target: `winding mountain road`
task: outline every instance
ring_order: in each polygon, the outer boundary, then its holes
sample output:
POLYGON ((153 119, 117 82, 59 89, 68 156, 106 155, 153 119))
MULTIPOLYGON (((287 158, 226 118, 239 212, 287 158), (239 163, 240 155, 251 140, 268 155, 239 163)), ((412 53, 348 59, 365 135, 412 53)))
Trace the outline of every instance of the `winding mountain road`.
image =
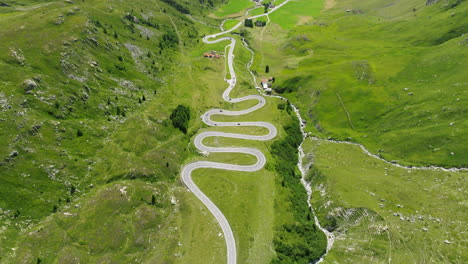
MULTIPOLYGON (((228 30, 204 37, 203 41, 208 44, 212 44, 224 41, 230 41, 229 50, 226 56, 231 79, 226 80, 229 85, 222 95, 223 99, 229 102, 234 103, 250 100, 257 100, 258 104, 245 110, 235 111, 231 111, 219 109, 211 109, 201 116, 203 122, 210 126, 233 126, 263 127, 267 128, 269 132, 265 135, 251 135, 211 131, 202 132, 195 137, 194 144, 201 152, 210 153, 241 153, 253 155, 257 158, 257 163, 250 165, 237 165, 206 161, 199 161, 193 162, 184 166, 181 172, 181 176, 184 183, 187 187, 209 210, 217 220, 224 234, 227 248, 227 264, 237 264, 237 253, 234 235, 227 219, 219 209, 198 187, 193 181, 191 175, 193 170, 204 168, 251 172, 259 170, 266 164, 266 158, 262 152, 253 148, 235 148, 229 147, 225 148, 215 147, 210 147, 203 144, 203 140, 208 137, 222 137, 264 141, 273 139, 277 134, 276 128, 271 124, 267 122, 218 122, 211 120, 211 115, 241 116, 250 113, 263 107, 266 103, 265 98, 259 95, 250 95, 238 98, 231 98, 230 94, 237 82, 233 64, 236 39, 232 37, 215 38, 231 32, 240 27, 244 22, 240 22, 235 26, 228 30)), ((248 18, 253 19, 267 15, 278 9, 290 0, 287 0, 267 13, 248 18)))

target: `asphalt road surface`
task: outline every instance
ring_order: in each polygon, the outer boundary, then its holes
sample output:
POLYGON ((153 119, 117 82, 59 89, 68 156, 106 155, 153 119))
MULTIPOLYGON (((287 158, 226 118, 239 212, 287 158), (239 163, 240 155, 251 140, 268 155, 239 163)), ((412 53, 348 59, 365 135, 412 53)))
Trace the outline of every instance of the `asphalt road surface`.
MULTIPOLYGON (((224 100, 233 103, 249 100, 256 100, 259 102, 254 106, 245 110, 235 111, 216 109, 210 110, 201 116, 203 122, 210 126, 228 127, 235 126, 262 127, 267 128, 269 132, 265 135, 250 135, 212 131, 202 132, 195 137, 194 144, 202 153, 242 153, 252 155, 257 158, 257 163, 250 165, 237 165, 206 161, 199 161, 193 162, 183 167, 181 174, 182 179, 184 183, 190 190, 209 210, 217 220, 223 232, 227 248, 227 264, 237 264, 237 253, 235 239, 231 228, 226 218, 216 205, 203 193, 193 181, 191 177, 192 171, 197 169, 204 168, 218 169, 236 171, 252 172, 260 170, 266 164, 266 158, 262 152, 254 148, 210 147, 204 145, 203 140, 208 137, 222 137, 264 141, 273 139, 277 134, 276 128, 271 124, 267 122, 217 122, 210 119, 212 115, 238 116, 247 114, 263 107, 266 103, 265 98, 259 95, 251 95, 239 98, 231 98, 229 95, 236 85, 237 80, 233 65, 234 56, 233 52, 236 44, 236 39, 231 37, 216 38, 222 35, 229 33, 241 26, 244 22, 239 22, 236 26, 229 30, 204 37, 203 41, 208 44, 212 44, 223 41, 230 41, 229 50, 226 56, 231 79, 226 80, 229 85, 222 95, 224 100)), ((252 19, 268 15, 290 1, 287 0, 269 12, 264 14, 251 17, 252 19)))

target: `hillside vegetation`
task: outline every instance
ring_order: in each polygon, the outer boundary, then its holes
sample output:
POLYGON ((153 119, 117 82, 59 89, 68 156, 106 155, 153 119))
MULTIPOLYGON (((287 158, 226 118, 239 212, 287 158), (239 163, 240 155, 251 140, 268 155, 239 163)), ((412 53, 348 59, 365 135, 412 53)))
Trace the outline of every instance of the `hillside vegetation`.
MULTIPOLYGON (((219 227, 210 213, 179 181, 180 166, 194 160, 208 160, 244 164, 252 162, 252 157, 245 155, 227 155, 211 154, 206 158, 195 151, 192 141, 199 130, 214 129, 203 126, 199 116, 210 108, 244 109, 253 105, 252 101, 236 104, 221 102, 221 95, 226 87, 223 74, 225 67, 224 59, 204 59, 202 54, 212 50, 224 52, 226 43, 207 45, 199 41, 203 36, 216 32, 213 26, 222 22, 205 16, 214 12, 242 12, 247 6, 230 1, 147 0, 127 1, 86 0, 82 1, 51 1, 3 0, 0 9, 0 151, 0 257, 0 263, 222 263, 225 259, 225 244, 219 227)), ((297 121, 281 99, 271 99, 263 109, 239 118, 231 118, 240 121, 266 121, 274 123, 279 129, 278 142, 250 142, 220 138, 209 138, 213 146, 255 146, 267 155, 268 165, 256 174, 211 170, 196 170, 193 178, 227 217, 235 233, 241 263, 307 263, 317 259, 325 250, 324 236, 313 223, 296 167, 298 139, 297 121)), ((239 82, 232 96, 257 93, 251 85, 251 77, 245 68, 251 53, 239 44, 236 48, 235 67, 239 82)), ((213 128, 217 130, 252 134, 265 132, 254 128, 213 128)))
POLYGON ((322 137, 363 143, 368 149, 390 161, 414 165, 438 165, 448 167, 467 167, 468 152, 464 143, 468 140, 466 110, 468 76, 465 71, 468 66, 468 40, 465 34, 468 27, 468 2, 455 0, 439 1, 425 1, 415 0, 390 3, 381 0, 367 1, 337 1, 333 7, 322 11, 308 1, 293 1, 271 16, 272 24, 267 30, 256 29, 252 35, 256 48, 260 53, 256 61, 257 72, 262 72, 266 65, 270 65, 270 75, 277 77, 274 89, 298 105, 308 122, 307 130, 322 137))
POLYGON ((366 155, 359 147, 348 144, 339 144, 308 138, 304 145, 304 150, 308 153, 304 161, 308 170, 308 180, 312 181, 313 191, 312 202, 322 226, 335 234, 336 239, 332 249, 325 258, 325 263, 462 263, 467 259, 467 247, 464 237, 467 208, 464 204, 467 198, 465 191, 468 184, 466 172, 449 172, 399 168, 366 155))
MULTIPOLYGON (((205 30, 184 14, 188 11, 194 15, 200 14, 200 10, 213 8, 218 2, 178 4, 172 1, 42 1, 5 1, 0 6, 0 144, 0 247, 0 263, 70 263, 70 259, 84 263, 108 261, 127 263, 137 260, 152 263, 155 258, 173 262, 175 250, 188 250, 174 247, 182 234, 175 231, 186 225, 183 221, 198 214, 189 212, 201 209, 183 190, 178 182, 179 165, 190 153, 186 147, 190 138, 171 125, 170 114, 180 104, 191 105, 197 113, 208 106, 199 102, 210 97, 217 81, 198 69, 210 67, 223 69, 223 64, 212 61, 190 61, 207 49, 197 41, 205 30), (196 71, 189 77, 199 81, 201 88, 197 90, 179 89, 188 86, 189 63, 196 71), (194 56, 179 56, 184 49, 194 50, 194 56), (154 247, 161 249, 148 251, 154 247)), ((185 132, 190 133, 190 127, 200 127, 200 121, 184 122, 185 132)), ((197 228, 213 225, 209 217, 200 223, 197 228)))
POLYGON ((306 154, 303 163, 313 190, 311 202, 320 224, 334 234, 336 238, 333 246, 324 259, 324 263, 460 263, 467 259, 464 232, 466 208, 466 172, 401 168, 368 155, 355 145, 333 142, 326 139, 360 143, 371 152, 387 160, 408 166, 435 165, 447 167, 467 167, 467 100, 468 76, 465 70, 468 66, 467 54, 468 2, 452 0, 442 1, 400 1, 392 3, 382 0, 360 1, 353 0, 333 1, 312 1, 294 0, 270 16, 271 22, 265 27, 255 27, 241 31, 256 53, 253 69, 258 77, 275 77, 273 89, 299 107, 301 114, 306 120, 306 129, 315 139, 309 137, 303 145, 306 154))

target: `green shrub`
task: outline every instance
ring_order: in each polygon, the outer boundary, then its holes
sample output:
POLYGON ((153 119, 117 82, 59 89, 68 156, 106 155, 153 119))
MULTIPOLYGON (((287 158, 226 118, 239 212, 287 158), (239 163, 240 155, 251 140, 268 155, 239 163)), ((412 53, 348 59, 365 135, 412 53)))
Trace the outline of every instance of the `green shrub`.
POLYGON ((176 109, 171 113, 170 118, 174 127, 179 129, 185 134, 187 133, 189 121, 190 119, 190 109, 187 107, 182 105, 178 105, 176 109))
POLYGON ((244 24, 245 27, 248 27, 253 28, 253 21, 250 19, 245 19, 244 24))

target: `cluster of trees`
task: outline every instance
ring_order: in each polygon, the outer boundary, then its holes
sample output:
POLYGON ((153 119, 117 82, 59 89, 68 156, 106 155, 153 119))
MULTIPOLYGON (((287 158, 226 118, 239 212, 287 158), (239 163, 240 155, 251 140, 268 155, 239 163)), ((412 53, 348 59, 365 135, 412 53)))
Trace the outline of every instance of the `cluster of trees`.
POLYGON ((254 25, 258 27, 262 27, 266 25, 266 21, 264 21, 258 20, 254 23, 252 19, 245 19, 244 22, 244 26, 247 27, 253 28, 254 25))
POLYGON ((184 14, 190 14, 190 11, 185 7, 176 2, 177 1, 171 0, 161 0, 164 2, 170 5, 176 9, 177 10, 184 14))
POLYGON ((289 189, 289 199, 295 222, 292 224, 285 224, 278 229, 275 235, 274 243, 277 256, 271 263, 277 264, 282 263, 307 264, 317 260, 326 252, 326 236, 316 227, 310 210, 307 203, 307 194, 300 181, 302 175, 297 171, 298 155, 298 148, 302 141, 302 134, 299 125, 298 119, 294 117, 292 123, 284 127, 288 135, 283 140, 274 142, 271 147, 271 152, 276 159, 275 168, 281 178, 281 183, 283 187, 289 189))
POLYGON ((267 13, 270 5, 272 3, 270 2, 266 2, 268 3, 263 3, 264 9, 264 13, 267 13))
MULTIPOLYGON (((127 13, 123 18, 131 22, 129 25, 129 26, 131 29, 132 33, 134 33, 134 27, 133 23, 135 23, 140 24, 140 23, 153 28, 158 29, 160 28, 159 24, 156 23, 152 21, 152 18, 150 17, 147 19, 140 17, 133 13, 133 9, 132 12, 127 13)), ((140 11, 143 12, 143 10, 140 11)))
POLYGON ((190 119, 190 109, 187 107, 183 105, 178 105, 175 110, 171 113, 170 118, 174 127, 179 129, 185 134, 187 134, 188 127, 190 119))
MULTIPOLYGON (((213 0, 208 0, 206 1, 210 7, 214 7, 214 3, 213 0)), ((205 0, 199 0, 199 3, 203 5, 205 4, 205 0)))
POLYGON ((253 28, 253 23, 252 19, 245 19, 244 24, 245 27, 248 27, 253 28))
POLYGON ((277 253, 277 257, 270 263, 275 264, 306 264, 313 263, 319 259, 325 253, 326 243, 320 230, 312 222, 309 224, 297 223, 283 226, 281 230, 278 232, 280 237, 284 236, 290 238, 289 241, 284 239, 275 239, 274 242, 275 249, 277 253))
POLYGON ((162 50, 166 48, 173 48, 177 46, 179 41, 176 33, 172 31, 168 31, 168 32, 162 35, 161 40, 159 44, 160 49, 162 50))
POLYGON ((255 22, 255 26, 260 27, 264 27, 265 26, 267 22, 266 21, 258 20, 255 22))
POLYGON ((277 108, 281 110, 286 110, 286 111, 289 115, 293 110, 292 106, 288 103, 281 103, 277 105, 277 108))

